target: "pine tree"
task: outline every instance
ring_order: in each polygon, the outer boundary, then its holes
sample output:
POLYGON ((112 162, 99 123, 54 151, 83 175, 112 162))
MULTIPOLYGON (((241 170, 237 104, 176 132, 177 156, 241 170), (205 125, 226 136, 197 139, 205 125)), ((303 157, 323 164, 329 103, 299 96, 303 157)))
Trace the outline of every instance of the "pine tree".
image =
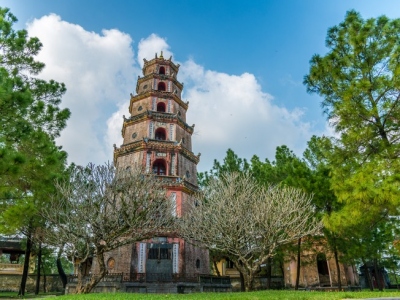
POLYGON ((36 229, 43 225, 44 221, 38 214, 38 210, 45 205, 48 200, 48 194, 54 192, 54 180, 64 175, 67 154, 56 145, 54 139, 60 135, 60 131, 65 127, 70 114, 69 109, 60 109, 61 96, 66 92, 65 85, 52 80, 46 81, 35 77, 44 69, 44 64, 35 60, 35 57, 43 46, 37 38, 29 38, 25 30, 14 30, 13 25, 18 19, 6 8, 0 8, 0 159, 0 233, 5 234, 23 233, 27 238, 27 245, 23 275, 20 290, 20 295, 24 295, 31 248, 36 229))

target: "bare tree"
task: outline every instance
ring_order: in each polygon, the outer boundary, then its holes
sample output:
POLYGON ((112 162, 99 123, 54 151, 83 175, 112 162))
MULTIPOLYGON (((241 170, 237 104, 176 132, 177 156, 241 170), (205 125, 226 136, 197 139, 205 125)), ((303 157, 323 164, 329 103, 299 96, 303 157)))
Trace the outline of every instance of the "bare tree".
POLYGON ((228 256, 243 277, 245 290, 249 291, 253 289, 254 276, 260 271, 261 265, 266 263, 268 259, 274 255, 276 248, 280 245, 293 242, 304 236, 318 233, 321 225, 314 217, 314 212, 310 196, 295 188, 280 186, 261 186, 254 181, 249 174, 233 173, 217 178, 213 178, 204 190, 190 206, 187 214, 179 220, 181 235, 185 238, 193 241, 213 250, 220 251, 228 256))
POLYGON ((71 172, 69 180, 56 183, 58 193, 48 207, 43 210, 43 215, 48 221, 48 229, 46 233, 46 242, 53 245, 63 245, 67 255, 73 257, 78 264, 78 281, 76 293, 89 293, 107 273, 103 254, 124 245, 152 237, 161 231, 165 232, 170 230, 173 220, 171 212, 171 204, 160 181, 150 174, 144 174, 142 169, 120 170, 109 164, 97 166, 90 164, 86 167, 74 167, 71 172), (90 281, 86 283, 83 282, 83 267, 89 257, 96 257, 99 267, 99 274, 93 274, 90 281))

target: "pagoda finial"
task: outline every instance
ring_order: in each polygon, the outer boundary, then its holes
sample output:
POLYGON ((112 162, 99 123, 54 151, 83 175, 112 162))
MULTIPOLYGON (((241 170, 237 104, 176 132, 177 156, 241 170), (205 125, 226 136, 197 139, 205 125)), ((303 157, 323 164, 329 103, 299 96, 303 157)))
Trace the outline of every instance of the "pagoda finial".
POLYGON ((163 59, 163 51, 161 51, 160 58, 163 59))
POLYGON ((155 58, 159 58, 157 56, 157 51, 155 54, 155 58))

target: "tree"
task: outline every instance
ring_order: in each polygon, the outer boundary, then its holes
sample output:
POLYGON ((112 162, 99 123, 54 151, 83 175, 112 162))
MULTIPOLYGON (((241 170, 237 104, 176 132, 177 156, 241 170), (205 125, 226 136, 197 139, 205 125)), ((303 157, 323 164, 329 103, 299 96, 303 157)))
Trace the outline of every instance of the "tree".
MULTIPOLYGON (((212 170, 208 173, 204 173, 202 179, 202 186, 206 186, 206 184, 213 176, 220 178, 225 174, 235 172, 250 172, 251 176, 261 185, 268 187, 271 184, 280 184, 288 186, 296 187, 308 192, 310 190, 311 178, 311 171, 305 162, 299 159, 287 146, 283 145, 276 148, 275 160, 271 162, 267 159, 262 162, 258 157, 254 155, 249 163, 244 159, 239 158, 231 149, 228 149, 226 156, 221 164, 215 160, 212 170)), ((277 252, 286 252, 296 250, 297 256, 297 275, 295 288, 298 289, 300 276, 300 259, 304 241, 299 239, 294 247, 288 244, 281 247, 277 248, 277 252)), ((270 285, 272 270, 271 271, 272 264, 267 262, 267 286, 270 285)), ((277 264, 282 266, 284 255, 275 255, 274 260, 277 264), (278 261, 280 258, 282 261, 278 261)), ((214 250, 210 252, 213 254, 217 253, 216 258, 225 255, 214 250)), ((244 289, 244 284, 242 279, 242 289, 244 289)))
POLYGON ((268 259, 273 256, 277 247, 298 239, 303 236, 317 233, 321 226, 313 217, 314 212, 311 202, 311 197, 299 190, 291 187, 277 186, 270 186, 266 187, 259 184, 247 173, 227 173, 218 178, 211 178, 209 183, 195 201, 191 203, 187 214, 179 220, 181 234, 186 239, 191 240, 210 249, 219 251, 227 255, 244 278, 245 290, 249 291, 253 289, 254 275, 260 271, 261 265, 266 263, 268 259))
POLYGON ((122 170, 109 164, 97 166, 90 164, 86 167, 72 167, 69 180, 59 181, 56 185, 57 193, 43 212, 43 217, 49 221, 45 237, 47 243, 56 246, 63 245, 68 256, 73 257, 78 265, 78 281, 76 293, 89 293, 106 274, 104 254, 123 245, 150 238, 161 232, 165 233, 172 229, 173 221, 172 207, 160 180, 149 174, 144 174, 142 169, 122 170), (91 279, 86 284, 83 280, 83 266, 89 257, 96 257, 99 267, 99 274, 92 274, 91 279))
MULTIPOLYGON (((221 178, 224 174, 235 172, 245 172, 249 170, 249 165, 246 159, 239 158, 239 157, 232 149, 228 149, 222 163, 216 160, 214 160, 212 169, 208 172, 202 172, 198 173, 198 182, 200 189, 205 188, 213 177, 221 178)), ((229 259, 229 255, 223 252, 216 249, 209 249, 209 255, 211 260, 213 264, 213 267, 219 277, 220 276, 219 269, 218 271, 217 263, 223 259, 229 259)), ((240 274, 241 286, 241 290, 244 291, 244 282, 242 274, 240 274)))
POLYGON ((212 169, 208 172, 200 172, 198 175, 198 183, 201 188, 207 185, 209 181, 213 177, 220 177, 227 173, 238 172, 244 172, 249 171, 250 166, 246 159, 239 158, 237 154, 231 149, 228 149, 225 157, 222 163, 216 160, 214 160, 212 169))
POLYGON ((307 164, 310 170, 309 185, 309 189, 313 194, 313 202, 315 206, 318 217, 325 221, 323 230, 325 240, 328 246, 334 255, 336 270, 337 280, 339 291, 341 288, 341 272, 339 262, 339 254, 346 250, 347 246, 343 239, 345 238, 343 232, 333 231, 329 224, 329 220, 332 214, 333 213, 338 211, 342 208, 343 204, 339 202, 331 187, 331 168, 321 145, 322 139, 312 135, 312 138, 307 142, 308 146, 303 155, 304 160, 307 164))
POLYGON ((23 233, 27 238, 27 245, 23 277, 21 281, 20 294, 24 295, 33 235, 36 228, 40 227, 43 223, 37 213, 43 202, 47 201, 47 193, 53 189, 53 179, 62 176, 66 161, 66 153, 56 146, 54 140, 65 126, 70 114, 69 109, 59 109, 61 97, 66 92, 65 85, 51 80, 47 82, 36 77, 44 69, 44 64, 34 60, 42 46, 38 38, 29 38, 25 30, 16 31, 12 28, 17 19, 7 8, 0 8, 0 159, 0 232, 6 234, 23 233))
MULTIPOLYGON (((300 159, 286 146, 284 145, 276 147, 275 159, 272 163, 267 159, 262 163, 257 156, 253 156, 251 160, 251 171, 255 179, 261 184, 280 184, 299 188, 306 192, 310 191, 311 172, 306 163, 300 159)), ((299 289, 300 271, 301 263, 302 241, 301 236, 297 242, 296 253, 297 251, 297 267, 295 289, 299 289)), ((284 245, 288 249, 293 249, 288 245, 284 245)))
POLYGON ((330 49, 325 56, 315 55, 311 58, 309 74, 305 76, 304 81, 309 93, 316 93, 323 97, 322 105, 329 120, 340 137, 330 139, 331 147, 326 153, 332 171, 332 187, 339 200, 353 207, 345 211, 351 212, 350 222, 354 223, 365 218, 366 211, 371 219, 378 217, 384 212, 388 214, 398 214, 400 178, 400 122, 400 19, 390 20, 385 16, 364 20, 356 11, 348 11, 342 23, 329 29, 326 40, 326 46, 330 49))

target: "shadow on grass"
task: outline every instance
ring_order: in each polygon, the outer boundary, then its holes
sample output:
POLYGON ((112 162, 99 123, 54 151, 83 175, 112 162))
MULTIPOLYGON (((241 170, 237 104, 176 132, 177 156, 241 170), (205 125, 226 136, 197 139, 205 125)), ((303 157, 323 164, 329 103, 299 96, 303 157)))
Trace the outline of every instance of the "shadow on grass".
POLYGON ((35 293, 27 293, 22 297, 23 296, 18 296, 18 292, 0 292, 0 299, 4 300, 7 299, 29 299, 42 298, 53 297, 61 295, 61 293, 41 293, 38 295, 33 294, 35 293))

